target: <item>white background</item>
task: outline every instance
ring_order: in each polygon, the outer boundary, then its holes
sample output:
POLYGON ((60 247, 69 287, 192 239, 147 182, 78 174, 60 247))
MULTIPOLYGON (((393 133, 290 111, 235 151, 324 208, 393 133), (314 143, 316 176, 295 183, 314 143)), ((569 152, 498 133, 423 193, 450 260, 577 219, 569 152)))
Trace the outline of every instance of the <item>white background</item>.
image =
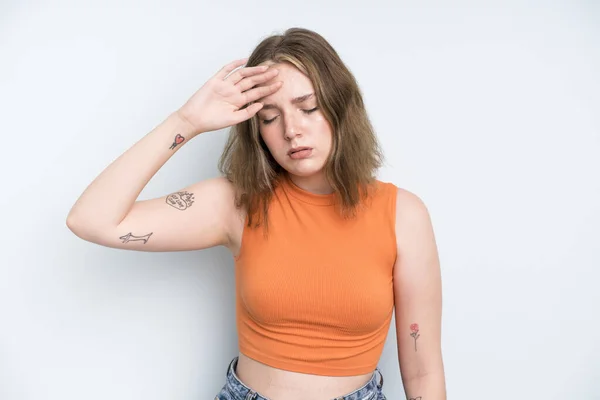
MULTIPOLYGON (((213 399, 225 381, 226 366, 237 353, 233 261, 226 249, 216 248, 199 252, 147 253, 110 249, 82 241, 69 231, 64 220, 77 197, 104 168, 187 100, 205 81, 228 62, 247 56, 262 38, 296 25, 318 31, 334 46, 358 80, 388 161, 378 177, 419 194, 430 210, 439 247, 443 282, 443 351, 449 399, 600 399, 600 291, 600 4, 592 0, 540 2, 413 1, 396 4, 371 0, 359 6, 347 1, 186 1, 4 2, 0 6, 1 229, 0 276, 0 400, 133 400, 213 399)), ((163 196, 199 180, 219 175, 215 167, 226 137, 225 130, 201 135, 181 149, 154 177, 139 199, 163 196)), ((393 320, 380 365, 385 377, 384 392, 390 400, 403 398, 393 320)))

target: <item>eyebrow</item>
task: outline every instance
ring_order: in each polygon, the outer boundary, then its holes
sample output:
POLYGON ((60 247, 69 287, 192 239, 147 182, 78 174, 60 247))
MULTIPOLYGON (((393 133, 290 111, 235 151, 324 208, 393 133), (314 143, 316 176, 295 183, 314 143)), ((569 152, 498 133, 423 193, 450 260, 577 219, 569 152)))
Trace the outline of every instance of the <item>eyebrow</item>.
MULTIPOLYGON (((292 99, 291 103, 294 104, 301 103, 307 100, 312 97, 313 97, 314 93, 309 93, 292 99)), ((264 104, 261 110, 276 108, 277 107, 273 104, 264 104)))

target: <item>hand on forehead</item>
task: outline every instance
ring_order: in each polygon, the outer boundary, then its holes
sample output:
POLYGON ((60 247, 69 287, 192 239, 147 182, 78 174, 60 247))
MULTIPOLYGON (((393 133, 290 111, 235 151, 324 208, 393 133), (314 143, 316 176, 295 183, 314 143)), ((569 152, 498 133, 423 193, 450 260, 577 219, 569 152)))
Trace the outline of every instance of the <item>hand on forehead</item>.
POLYGON ((267 81, 256 86, 258 87, 270 85, 279 81, 283 82, 283 86, 269 95, 257 100, 280 106, 288 103, 292 103, 294 99, 314 93, 313 85, 308 77, 291 64, 285 63, 276 64, 271 61, 259 64, 262 65, 267 65, 278 70, 279 74, 267 81))

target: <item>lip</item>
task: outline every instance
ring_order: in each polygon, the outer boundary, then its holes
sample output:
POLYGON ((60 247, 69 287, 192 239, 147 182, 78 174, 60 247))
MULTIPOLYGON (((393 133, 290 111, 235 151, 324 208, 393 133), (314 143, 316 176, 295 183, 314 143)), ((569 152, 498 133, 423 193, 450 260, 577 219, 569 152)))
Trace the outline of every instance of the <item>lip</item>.
POLYGON ((312 148, 304 146, 300 147, 293 148, 288 151, 288 155, 291 155, 296 152, 303 150, 312 150, 312 148))

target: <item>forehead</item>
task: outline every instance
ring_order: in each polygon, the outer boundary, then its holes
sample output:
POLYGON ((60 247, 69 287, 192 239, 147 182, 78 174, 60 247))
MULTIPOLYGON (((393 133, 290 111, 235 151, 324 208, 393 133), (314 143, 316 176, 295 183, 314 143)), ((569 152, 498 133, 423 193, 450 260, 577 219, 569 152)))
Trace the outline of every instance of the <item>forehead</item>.
POLYGON ((268 65, 278 70, 279 74, 270 80, 256 85, 258 87, 269 85, 279 81, 283 81, 283 86, 273 94, 259 99, 262 101, 266 101, 270 103, 290 102, 293 98, 315 92, 311 80, 294 66, 288 63, 282 63, 276 64, 271 61, 267 61, 258 65, 268 65))

